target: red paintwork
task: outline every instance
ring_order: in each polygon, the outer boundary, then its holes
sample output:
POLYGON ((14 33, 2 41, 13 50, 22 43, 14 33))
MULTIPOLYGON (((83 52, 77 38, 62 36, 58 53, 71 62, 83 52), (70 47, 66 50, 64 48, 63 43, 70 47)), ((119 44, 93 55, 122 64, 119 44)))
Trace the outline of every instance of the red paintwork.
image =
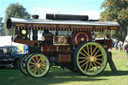
POLYGON ((53 45, 61 45, 66 46, 64 45, 69 46, 71 44, 71 40, 69 36, 54 36, 53 39, 53 45))
POLYGON ((36 40, 23 40, 15 39, 14 42, 24 44, 28 45, 32 47, 34 46, 36 47, 40 47, 40 43, 36 40), (36 45, 37 46, 35 46, 35 45, 36 45))
POLYGON ((53 56, 57 56, 59 52, 60 53, 69 53, 70 51, 69 46, 62 46, 48 45, 43 45, 41 48, 41 52, 46 55, 53 56))
POLYGON ((111 30, 118 30, 119 28, 119 26, 101 26, 97 25, 99 26, 95 25, 72 25, 68 24, 70 25, 66 24, 41 24, 27 23, 28 24, 21 23, 16 24, 18 23, 16 23, 11 24, 15 27, 19 28, 23 29, 21 28, 34 29, 38 29, 45 30, 43 29, 48 30, 46 29, 51 30, 68 30, 81 31, 96 30, 96 31, 111 30))
POLYGON ((92 38, 90 37, 92 37, 90 32, 88 31, 84 32, 80 31, 74 31, 72 34, 72 45, 76 47, 82 43, 86 41, 90 41, 92 38), (83 37, 84 41, 81 40, 83 37))
POLYGON ((41 48, 41 52, 46 55, 51 56, 52 55, 53 56, 57 56, 57 46, 51 45, 43 45, 41 48))
POLYGON ((60 54, 59 53, 57 62, 62 64, 66 63, 70 63, 71 61, 71 55, 69 54, 60 54))

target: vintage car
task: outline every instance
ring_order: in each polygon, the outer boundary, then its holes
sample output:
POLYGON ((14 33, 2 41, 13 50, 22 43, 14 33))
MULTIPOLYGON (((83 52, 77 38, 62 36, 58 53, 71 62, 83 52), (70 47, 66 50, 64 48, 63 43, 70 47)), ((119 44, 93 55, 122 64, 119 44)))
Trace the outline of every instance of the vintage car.
POLYGON ((3 67, 12 67, 17 68, 18 66, 19 59, 25 54, 21 54, 17 52, 18 48, 15 46, 3 46, 5 47, 0 47, 0 66, 3 67))
POLYGON ((47 14, 46 16, 47 20, 39 19, 38 20, 39 15, 33 15, 33 19, 12 18, 9 18, 7 22, 7 28, 12 30, 13 33, 12 36, 13 41, 18 43, 27 44, 29 47, 29 53, 28 53, 20 59, 20 63, 19 65, 20 69, 24 74, 39 78, 40 77, 44 77, 49 71, 51 65, 55 65, 59 66, 63 68, 66 68, 72 71, 79 72, 85 75, 90 76, 94 76, 99 74, 103 72, 106 67, 108 58, 109 57, 111 52, 108 52, 108 48, 111 48, 112 44, 112 40, 110 38, 106 37, 104 39, 100 40, 96 40, 92 37, 94 37, 94 32, 99 31, 104 33, 104 30, 118 30, 119 28, 119 24, 115 22, 100 22, 96 21, 88 20, 88 16, 80 15, 75 15, 51 14, 47 14), (42 35, 42 39, 37 35, 41 34, 42 35))

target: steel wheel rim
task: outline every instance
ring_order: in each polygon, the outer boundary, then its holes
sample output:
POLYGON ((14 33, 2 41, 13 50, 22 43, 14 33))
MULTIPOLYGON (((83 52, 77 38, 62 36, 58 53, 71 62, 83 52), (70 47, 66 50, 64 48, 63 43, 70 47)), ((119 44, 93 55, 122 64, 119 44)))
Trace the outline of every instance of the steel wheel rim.
POLYGON ((25 59, 30 56, 29 52, 28 54, 26 54, 20 59, 19 66, 21 72, 26 75, 28 74, 25 68, 25 59))
POLYGON ((96 75, 102 72, 106 66, 107 62, 107 56, 106 52, 103 47, 99 44, 94 42, 90 42, 85 44, 79 49, 79 50, 77 54, 77 63, 79 70, 83 73, 87 75, 96 75))
POLYGON ((47 58, 47 57, 42 54, 36 54, 34 55, 33 55, 28 59, 26 65, 27 63, 26 67, 27 66, 26 68, 29 74, 34 77, 42 77, 46 75, 49 70, 49 62, 47 58))

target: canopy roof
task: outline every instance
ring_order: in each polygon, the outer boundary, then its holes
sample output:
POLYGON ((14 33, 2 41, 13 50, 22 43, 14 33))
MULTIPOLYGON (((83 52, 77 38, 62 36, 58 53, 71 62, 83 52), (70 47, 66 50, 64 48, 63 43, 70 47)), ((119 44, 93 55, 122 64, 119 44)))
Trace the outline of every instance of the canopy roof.
POLYGON ((23 29, 36 29, 45 30, 43 29, 50 30, 69 30, 70 32, 70 30, 74 31, 72 30, 77 31, 88 31, 93 30, 91 31, 95 30, 97 31, 110 30, 118 30, 119 28, 119 24, 116 22, 106 22, 90 21, 80 21, 64 20, 51 20, 35 19, 29 19, 13 18, 9 18, 7 22, 7 28, 16 27, 14 28, 23 29))

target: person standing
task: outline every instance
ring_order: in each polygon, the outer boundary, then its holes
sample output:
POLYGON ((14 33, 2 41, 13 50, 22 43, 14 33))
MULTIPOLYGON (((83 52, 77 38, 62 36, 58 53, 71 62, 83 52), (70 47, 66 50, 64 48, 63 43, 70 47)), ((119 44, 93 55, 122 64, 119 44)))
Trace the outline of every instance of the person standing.
POLYGON ((126 49, 127 59, 128 57, 128 41, 127 43, 124 47, 125 51, 126 49))
POLYGON ((115 49, 117 50, 118 48, 118 41, 116 40, 114 44, 115 49))
POLYGON ((121 53, 122 50, 123 52, 123 43, 124 42, 120 41, 119 40, 118 47, 121 53))

